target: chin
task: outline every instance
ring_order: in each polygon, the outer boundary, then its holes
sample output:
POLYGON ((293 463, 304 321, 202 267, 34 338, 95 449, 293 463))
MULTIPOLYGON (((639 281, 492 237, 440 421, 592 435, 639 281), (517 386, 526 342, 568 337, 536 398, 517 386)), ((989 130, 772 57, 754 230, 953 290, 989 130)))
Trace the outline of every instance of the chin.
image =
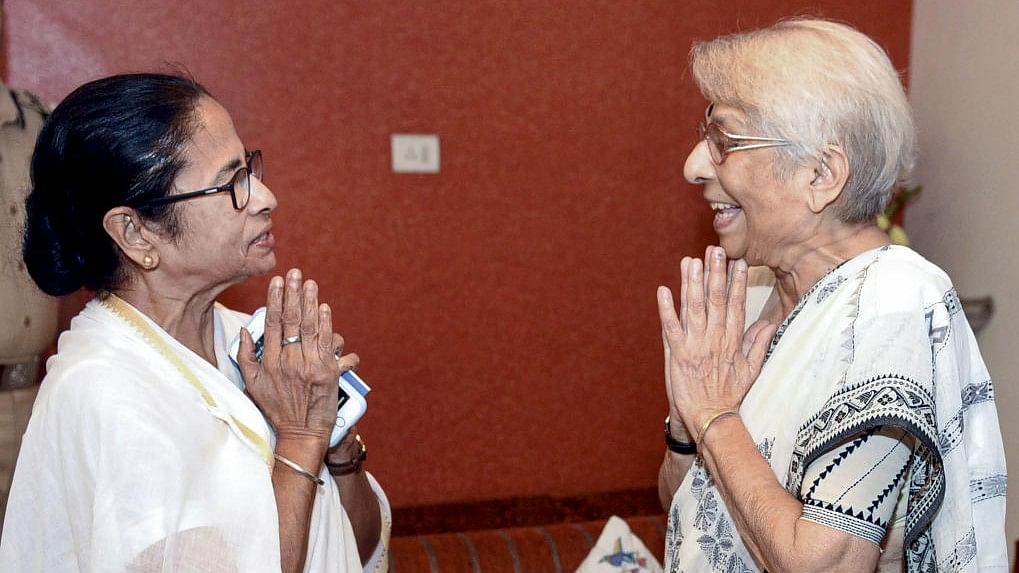
POLYGON ((746 245, 745 241, 739 240, 732 237, 720 236, 719 239, 719 245, 725 250, 726 254, 729 259, 737 259, 744 258, 747 253, 746 245))
POLYGON ((274 254, 268 258, 269 260, 263 262, 254 269, 254 275, 258 276, 267 274, 272 272, 276 268, 277 264, 276 259, 274 254))
POLYGON ((243 273, 248 277, 261 276, 272 272, 276 267, 277 263, 276 258, 274 253, 271 253, 266 256, 250 262, 251 263, 244 266, 243 273))

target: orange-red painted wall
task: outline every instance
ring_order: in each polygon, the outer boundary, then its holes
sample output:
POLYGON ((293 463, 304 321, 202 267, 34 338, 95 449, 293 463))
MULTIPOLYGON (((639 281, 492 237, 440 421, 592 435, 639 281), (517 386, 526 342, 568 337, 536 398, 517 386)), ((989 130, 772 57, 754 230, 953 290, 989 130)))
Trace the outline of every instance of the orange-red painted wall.
MULTIPOLYGON (((903 71, 909 62, 910 0, 724 2, 720 1, 301 1, 297 2, 9 0, 6 4, 6 76, 12 85, 28 88, 55 102, 83 81, 114 72, 165 70, 168 62, 185 66, 227 106, 246 145, 265 151, 268 183, 281 201, 275 218, 281 269, 297 265, 319 281, 351 349, 362 356, 362 375, 375 388, 361 430, 371 448, 370 465, 397 505, 541 494, 574 494, 653 485, 662 453, 661 424, 666 411, 654 294, 657 284, 677 281, 678 260, 713 240, 709 211, 681 174, 704 104, 685 70, 690 42, 804 13, 846 20, 878 39, 903 71), (390 133, 436 133, 441 137, 442 174, 398 175, 390 171, 390 133)), ((247 310, 259 305, 267 279, 259 278, 227 294, 228 303, 247 310)))

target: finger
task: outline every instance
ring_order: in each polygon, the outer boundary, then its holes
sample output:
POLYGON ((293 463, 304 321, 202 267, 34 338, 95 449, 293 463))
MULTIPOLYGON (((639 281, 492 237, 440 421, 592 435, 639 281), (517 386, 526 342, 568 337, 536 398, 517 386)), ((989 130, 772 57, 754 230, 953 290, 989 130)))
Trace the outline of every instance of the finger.
POLYGON ((360 359, 358 355, 354 353, 350 353, 342 356, 337 362, 341 373, 351 370, 356 370, 360 363, 360 359))
POLYGON ((748 353, 747 360, 751 370, 751 380, 755 379, 760 372, 772 338, 778 327, 771 324, 766 324, 758 330, 748 353))
POLYGON ((666 385, 667 396, 671 405, 673 394, 671 384, 671 351, 664 328, 663 328, 662 332, 664 367, 664 377, 666 385))
POLYGON ((673 296, 670 289, 660 285, 657 292, 658 308, 663 334, 667 346, 669 346, 679 338, 683 334, 679 319, 676 313, 673 296))
POLYGON ((314 280, 306 280, 303 286, 301 304, 301 312, 300 332, 301 340, 300 347, 306 363, 319 363, 320 355, 318 338, 320 330, 319 321, 318 285, 314 280))
POLYGON ((242 327, 240 330, 240 342, 238 351, 237 362, 246 386, 257 384, 259 364, 255 356, 254 347, 254 343, 250 333, 247 329, 242 327))
POLYGON ((688 331, 699 332, 703 331, 706 325, 706 321, 703 278, 703 265, 700 259, 695 258, 690 262, 689 275, 689 284, 687 290, 688 310, 688 331))
POLYGON ((317 339, 318 343, 318 350, 319 358, 322 362, 327 364, 335 361, 337 357, 334 347, 334 335, 332 331, 333 325, 331 307, 327 304, 323 303, 317 309, 318 315, 319 335, 317 339))
POLYGON ((681 327, 684 332, 688 330, 689 318, 688 298, 689 278, 689 273, 690 257, 684 257, 681 261, 681 271, 680 310, 679 314, 681 327))
POLYGON ((282 277, 274 276, 268 285, 264 338, 263 359, 274 365, 279 355, 282 337, 282 309, 283 303, 284 281, 282 277))
POLYGON ((712 271, 710 263, 714 247, 712 245, 708 245, 705 249, 705 253, 703 258, 704 264, 704 295, 707 300, 708 294, 708 283, 712 271))
MULTIPOLYGON (((705 267, 711 271, 706 271, 705 281, 707 285, 707 310, 708 328, 717 333, 726 325, 727 311, 726 288, 727 279, 725 250, 720 247, 716 247, 711 250, 709 257, 705 259, 705 267)), ((737 332, 742 333, 742 328, 737 332)))
POLYGON ((292 338, 300 334, 301 315, 302 311, 301 306, 301 272, 297 269, 291 269, 287 274, 285 282, 284 291, 282 319, 282 333, 284 338, 292 338))
POLYGON ((345 344, 345 338, 339 334, 334 332, 331 337, 330 354, 331 358, 335 360, 338 359, 342 356, 345 344))
POLYGON ((742 348, 742 354, 745 358, 748 356, 754 341, 756 337, 762 329, 770 325, 769 321, 761 319, 751 325, 747 330, 743 337, 742 348))
POLYGON ((734 352, 741 346, 740 342, 743 337, 745 321, 745 309, 747 277, 747 269, 745 261, 741 259, 731 266, 732 272, 729 280, 731 284, 728 290, 728 301, 726 307, 726 332, 725 337, 726 347, 734 352))

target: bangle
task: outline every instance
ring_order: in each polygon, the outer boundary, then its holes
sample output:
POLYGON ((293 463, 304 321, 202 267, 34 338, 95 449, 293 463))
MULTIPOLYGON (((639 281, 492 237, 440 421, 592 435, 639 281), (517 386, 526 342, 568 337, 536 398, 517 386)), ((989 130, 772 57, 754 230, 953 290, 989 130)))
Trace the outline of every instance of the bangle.
POLYGON ((338 463, 333 463, 327 460, 325 464, 330 474, 334 476, 342 476, 351 474, 359 471, 367 456, 367 449, 359 434, 355 434, 354 438, 357 442, 359 446, 359 451, 350 461, 338 463))
POLYGON ((728 410, 720 410, 713 413, 707 418, 700 428, 695 438, 695 442, 699 448, 706 432, 713 423, 720 418, 730 415, 734 415, 739 416, 739 412, 733 408, 728 410))
POLYGON ((684 442, 677 440, 671 435, 670 428, 670 420, 671 416, 667 416, 665 420, 665 425, 664 432, 666 445, 669 450, 675 453, 683 455, 691 455, 696 454, 697 448, 695 443, 684 442))
POLYGON ((279 461, 300 475, 310 480, 320 486, 325 486, 325 481, 307 470, 295 462, 275 452, 273 455, 275 459, 279 461))

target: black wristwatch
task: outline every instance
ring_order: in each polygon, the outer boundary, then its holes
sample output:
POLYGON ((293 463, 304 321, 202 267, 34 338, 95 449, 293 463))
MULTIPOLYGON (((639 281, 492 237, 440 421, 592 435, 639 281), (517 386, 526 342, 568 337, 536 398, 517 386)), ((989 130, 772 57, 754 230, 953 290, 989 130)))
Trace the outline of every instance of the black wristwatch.
POLYGON ((671 435, 670 428, 670 415, 665 418, 664 436, 667 448, 672 452, 683 455, 691 455, 696 454, 697 451, 695 443, 682 442, 676 439, 671 435))

